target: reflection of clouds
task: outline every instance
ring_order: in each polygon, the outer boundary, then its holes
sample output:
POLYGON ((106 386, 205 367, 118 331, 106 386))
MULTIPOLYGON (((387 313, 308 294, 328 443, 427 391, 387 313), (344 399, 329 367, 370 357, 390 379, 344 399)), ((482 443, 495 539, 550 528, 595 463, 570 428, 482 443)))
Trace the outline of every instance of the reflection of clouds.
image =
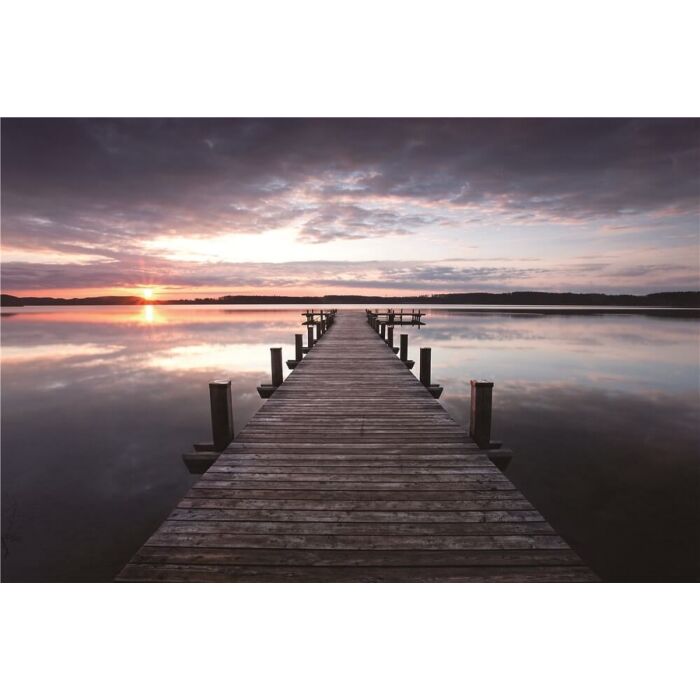
POLYGON ((630 317, 579 317, 553 316, 520 318, 516 315, 488 314, 445 314, 436 310, 428 315, 428 326, 420 330, 408 329, 410 353, 415 358, 418 346, 433 346, 433 372, 435 380, 448 386, 478 375, 498 381, 522 378, 530 380, 550 381, 565 376, 580 384, 611 376, 627 383, 630 392, 642 387, 681 388, 685 385, 697 385, 698 321, 682 319, 669 320, 638 316, 630 317))
POLYGON ((624 316, 616 315, 575 316, 569 315, 536 315, 497 313, 449 313, 434 311, 429 314, 426 334, 453 340, 458 339, 490 339, 497 340, 527 339, 531 340, 556 339, 561 343, 578 344, 594 342, 598 344, 619 343, 634 344, 638 343, 663 345, 686 344, 698 340, 698 320, 652 317, 637 315, 624 316), (595 334, 590 332, 595 327, 595 334))
POLYGON ((135 327, 154 322, 169 326, 196 326, 212 324, 218 326, 243 323, 259 329, 261 325, 275 325, 292 321, 300 323, 302 319, 301 312, 308 307, 301 306, 285 309, 264 309, 259 307, 208 305, 126 305, 122 306, 77 307, 24 307, 20 311, 6 315, 12 317, 13 329, 17 329, 14 324, 34 324, 38 323, 67 325, 65 324, 135 327))
POLYGON ((269 366, 269 347, 264 345, 208 343, 195 345, 180 346, 154 353, 149 357, 145 365, 166 371, 209 370, 214 371, 223 367, 229 367, 237 372, 258 371, 269 366))
POLYGON ((125 346, 113 345, 101 345, 93 343, 82 344, 68 343, 58 343, 32 346, 3 345, 1 352, 2 364, 17 364, 33 362, 63 362, 79 357, 99 355, 110 355, 123 350, 125 346))

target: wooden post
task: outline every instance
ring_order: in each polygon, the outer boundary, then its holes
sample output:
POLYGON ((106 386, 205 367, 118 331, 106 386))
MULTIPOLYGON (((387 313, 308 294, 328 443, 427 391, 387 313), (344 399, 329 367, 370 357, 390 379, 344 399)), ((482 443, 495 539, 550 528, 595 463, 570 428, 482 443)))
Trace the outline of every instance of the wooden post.
POLYGON ((386 341, 390 348, 393 348, 393 336, 394 330, 393 326, 389 326, 387 330, 387 339, 386 341))
POLYGON ((282 348, 270 348, 271 358, 271 373, 272 385, 275 387, 279 387, 283 382, 282 355, 282 348))
POLYGON ((474 380, 470 380, 471 392, 470 425, 469 430, 470 436, 481 449, 489 449, 491 439, 492 395, 493 382, 474 380))
POLYGON ((295 334, 295 358, 299 363, 303 358, 303 334, 295 334))
POLYGON ((230 443, 234 437, 233 417, 231 395, 231 380, 216 380, 209 383, 212 431, 213 444, 217 451, 223 451, 230 443))
POLYGON ((307 345, 309 351, 313 346, 314 344, 314 334, 313 325, 309 324, 307 327, 307 345))
POLYGON ((406 362, 408 358, 408 334, 400 334, 400 361, 406 362))
POLYGON ((431 381, 431 348, 420 348, 420 382, 429 389, 431 381))
POLYGON ((380 335, 383 340, 386 340, 386 324, 381 322, 380 327, 380 335))

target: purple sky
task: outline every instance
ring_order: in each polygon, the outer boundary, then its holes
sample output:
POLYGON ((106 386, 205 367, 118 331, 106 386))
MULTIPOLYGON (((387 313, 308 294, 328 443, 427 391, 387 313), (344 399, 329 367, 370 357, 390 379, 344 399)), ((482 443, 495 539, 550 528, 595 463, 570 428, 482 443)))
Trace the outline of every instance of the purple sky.
POLYGON ((234 293, 395 293, 518 290, 632 292, 699 289, 700 120, 523 119, 225 120, 116 120, 6 119, 2 121, 2 284, 4 293, 69 295, 132 294, 148 286, 161 298, 234 293))

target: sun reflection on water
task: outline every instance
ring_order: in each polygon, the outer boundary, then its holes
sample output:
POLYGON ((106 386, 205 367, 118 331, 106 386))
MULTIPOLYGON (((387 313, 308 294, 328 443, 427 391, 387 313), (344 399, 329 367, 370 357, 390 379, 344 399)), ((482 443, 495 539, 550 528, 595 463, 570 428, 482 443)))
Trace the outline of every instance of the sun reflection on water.
POLYGON ((157 321, 156 314, 154 306, 150 305, 146 305, 143 307, 142 318, 142 322, 148 324, 152 324, 157 321))

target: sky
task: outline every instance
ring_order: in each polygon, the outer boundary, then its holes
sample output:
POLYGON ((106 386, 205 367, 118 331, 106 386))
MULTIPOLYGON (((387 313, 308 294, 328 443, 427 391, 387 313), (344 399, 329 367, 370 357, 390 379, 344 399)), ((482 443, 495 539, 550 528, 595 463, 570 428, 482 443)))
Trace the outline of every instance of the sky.
POLYGON ((159 299, 246 294, 417 294, 487 291, 649 292, 700 289, 700 119, 3 119, 1 124, 2 202, 1 280, 3 293, 62 297, 152 293, 159 299))

